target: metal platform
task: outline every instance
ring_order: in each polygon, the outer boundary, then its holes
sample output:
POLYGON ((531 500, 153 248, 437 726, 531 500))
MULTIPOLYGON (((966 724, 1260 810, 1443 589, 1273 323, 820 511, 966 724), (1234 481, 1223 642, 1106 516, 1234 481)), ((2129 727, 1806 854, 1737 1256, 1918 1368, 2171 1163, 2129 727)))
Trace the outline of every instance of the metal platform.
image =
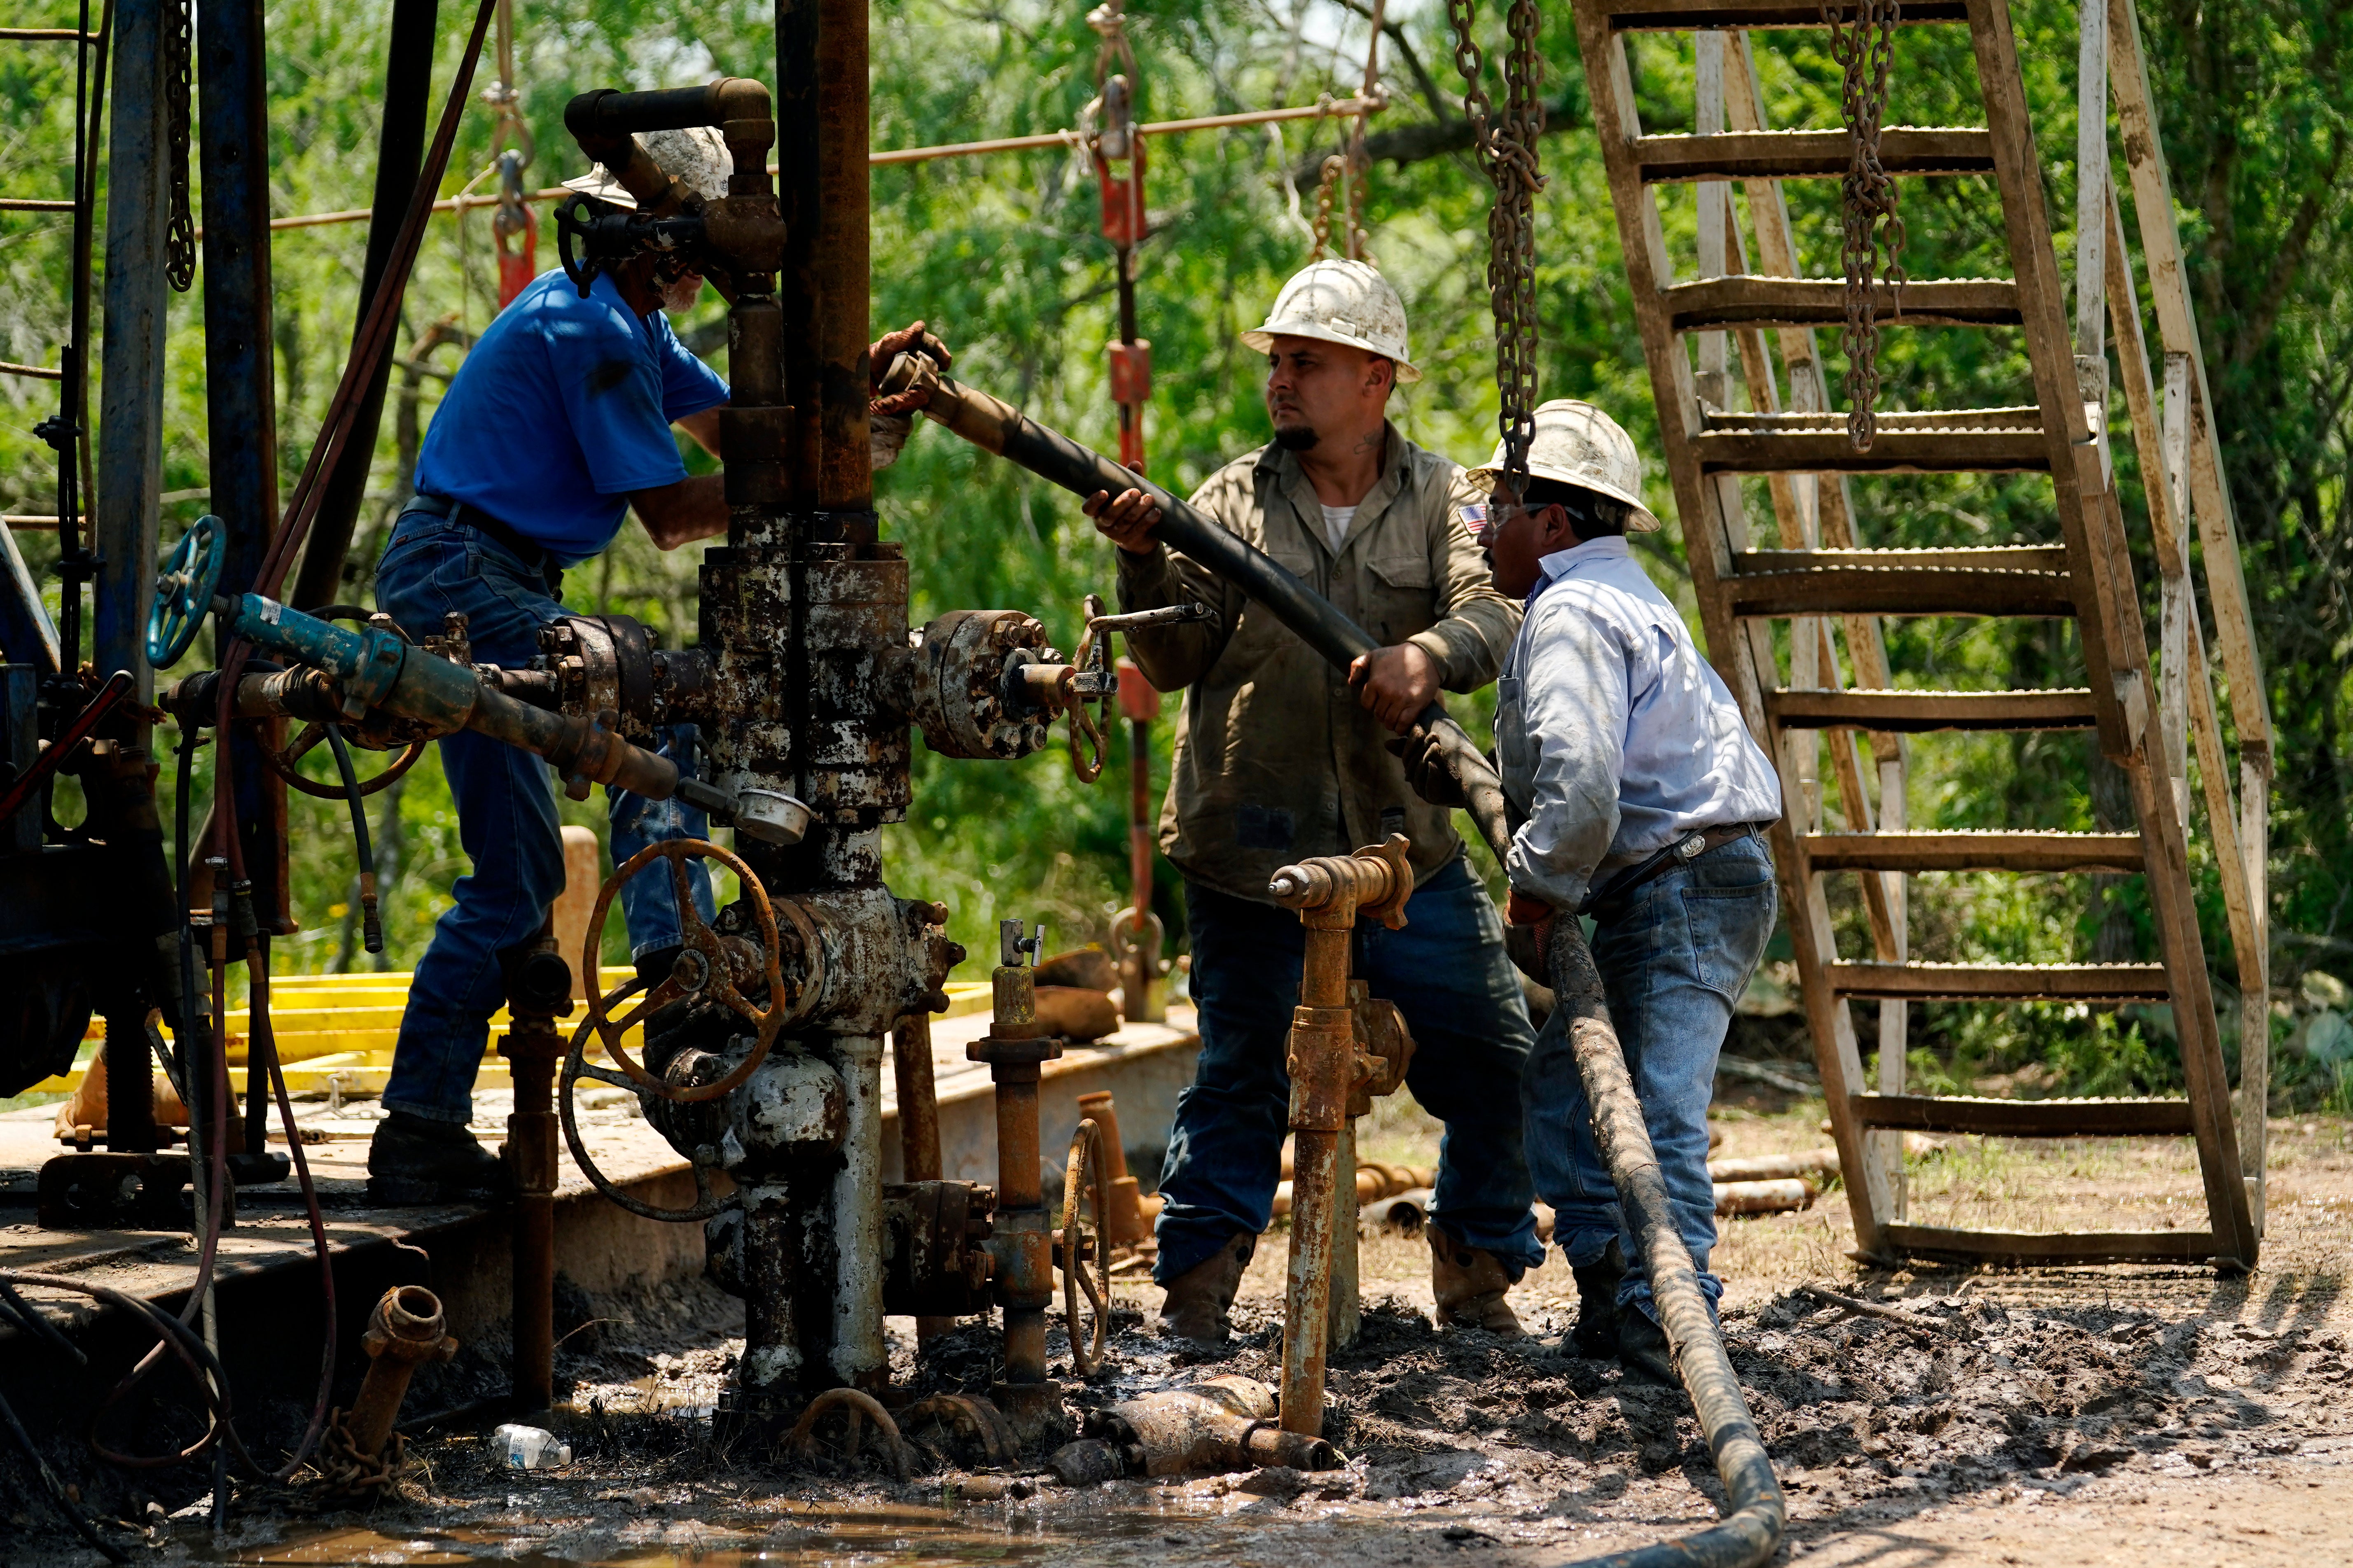
MULTIPOLYGON (((508 1310, 510 1238, 504 1209, 467 1205, 424 1208, 372 1208, 365 1199, 365 1158, 375 1119, 373 1103, 334 1110, 314 1100, 296 1106, 307 1157, 320 1193, 343 1295, 353 1296, 374 1281, 427 1283, 442 1296, 452 1332, 463 1340, 503 1336, 508 1310)), ((63 1151, 53 1131, 53 1105, 0 1113, 0 1266, 63 1272, 173 1306, 189 1285, 195 1253, 189 1236, 177 1232, 41 1230, 33 1224, 35 1184, 41 1164, 63 1151)), ((1052 1155, 1066 1145, 1080 1119, 1076 1096, 1105 1089, 1116 1094, 1125 1128, 1139 1148, 1157 1143, 1171 1121, 1176 1094, 1191 1079, 1199 1044, 1190 1011, 1172 1007, 1167 1024, 1135 1024, 1046 1066, 1040 1145, 1052 1155)), ((598 1196, 565 1155, 556 1205, 557 1268, 593 1297, 618 1294, 702 1272, 704 1253, 700 1226, 661 1224, 629 1215, 598 1196)), ((301 1196, 290 1182, 240 1189, 238 1223, 222 1237, 216 1286, 224 1300, 261 1290, 299 1290, 303 1310, 315 1290, 312 1247, 301 1196)), ((987 1067, 965 1060, 965 1046, 988 1027, 986 1015, 936 1019, 932 1033, 945 1175, 994 1182, 996 1172, 993 1102, 987 1067)), ((637 1196, 665 1206, 691 1204, 694 1187, 684 1161, 625 1103, 583 1111, 582 1132, 601 1169, 637 1196)), ((488 1143, 501 1139, 511 1095, 486 1079, 475 1100, 474 1131, 488 1143)), ((885 1179, 898 1180, 897 1106, 884 1072, 885 1179)), ((84 1300, 48 1298, 39 1303, 71 1329, 95 1318, 84 1300)), ((42 1352, 0 1327, 0 1378, 11 1378, 18 1354, 42 1352)))

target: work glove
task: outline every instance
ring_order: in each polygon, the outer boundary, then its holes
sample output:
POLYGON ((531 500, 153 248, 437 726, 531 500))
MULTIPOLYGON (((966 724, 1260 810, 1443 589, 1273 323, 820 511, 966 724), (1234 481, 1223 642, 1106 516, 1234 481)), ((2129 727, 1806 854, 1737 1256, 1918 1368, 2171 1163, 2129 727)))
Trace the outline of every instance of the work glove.
POLYGON ((1435 805, 1451 808, 1466 807, 1467 799, 1447 763, 1445 752, 1433 732, 1418 723, 1406 736, 1386 742, 1387 750, 1401 761, 1408 784, 1420 798, 1435 805))
POLYGON ((1514 889, 1510 894, 1505 911, 1504 943, 1507 954, 1522 973, 1541 985, 1550 986, 1548 955, 1555 911, 1554 907, 1514 889))

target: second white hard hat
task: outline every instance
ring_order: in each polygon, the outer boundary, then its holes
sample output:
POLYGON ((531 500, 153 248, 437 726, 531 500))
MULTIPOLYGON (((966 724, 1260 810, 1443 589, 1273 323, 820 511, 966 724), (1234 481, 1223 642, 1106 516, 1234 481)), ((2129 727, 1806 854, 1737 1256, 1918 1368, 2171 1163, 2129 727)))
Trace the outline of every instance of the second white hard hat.
POLYGON ((1399 384, 1419 382, 1422 373, 1410 362, 1406 311, 1395 288, 1372 266, 1357 260, 1328 259, 1312 263, 1284 284, 1264 324, 1240 334, 1243 344, 1259 353, 1270 352, 1277 336, 1293 336, 1351 346, 1392 360, 1399 384))
MULTIPOLYGON (((1590 404, 1560 398, 1542 404, 1534 412, 1535 429, 1528 454, 1529 476, 1577 486, 1623 502, 1632 509, 1626 527, 1630 532, 1657 531, 1662 524, 1641 501, 1641 461, 1631 437, 1609 416, 1590 404)), ((1489 464, 1468 471, 1466 478, 1479 490, 1492 494, 1507 461, 1504 445, 1500 440, 1489 464)))
MULTIPOLYGON (((721 133, 714 127, 698 126, 641 132, 638 140, 662 172, 682 182, 696 195, 709 201, 724 196, 733 169, 732 156, 721 133)), ((638 204, 611 171, 600 163, 588 174, 562 182, 563 187, 623 210, 635 211, 638 204)))

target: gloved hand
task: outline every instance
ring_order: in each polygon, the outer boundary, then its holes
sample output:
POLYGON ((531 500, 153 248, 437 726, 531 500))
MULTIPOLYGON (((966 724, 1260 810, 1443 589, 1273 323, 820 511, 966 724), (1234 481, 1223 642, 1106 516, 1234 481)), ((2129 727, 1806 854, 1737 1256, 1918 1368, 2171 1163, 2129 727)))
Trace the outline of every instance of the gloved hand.
POLYGON ((1432 805, 1457 809, 1467 805, 1467 799, 1447 763, 1445 752, 1436 735, 1425 726, 1416 724, 1406 736, 1385 742, 1388 752, 1401 760, 1408 783, 1419 796, 1432 805))
POLYGON ((912 434, 913 420, 913 413, 887 414, 870 412, 870 466, 871 470, 880 471, 892 465, 912 434))
POLYGON ((1507 954, 1523 973, 1543 985, 1550 986, 1548 954, 1556 911, 1553 906, 1514 889, 1511 891, 1505 911, 1505 946, 1507 954))
MULTIPOLYGON (((871 388, 879 388, 897 354, 916 349, 929 357, 944 373, 952 360, 952 353, 942 339, 927 331, 925 322, 919 321, 885 335, 870 347, 870 374, 871 388)), ((906 416, 928 404, 930 395, 929 388, 914 387, 891 396, 873 398, 870 404, 870 417, 879 423, 882 418, 906 416)), ((888 466, 879 461, 875 467, 888 466)))

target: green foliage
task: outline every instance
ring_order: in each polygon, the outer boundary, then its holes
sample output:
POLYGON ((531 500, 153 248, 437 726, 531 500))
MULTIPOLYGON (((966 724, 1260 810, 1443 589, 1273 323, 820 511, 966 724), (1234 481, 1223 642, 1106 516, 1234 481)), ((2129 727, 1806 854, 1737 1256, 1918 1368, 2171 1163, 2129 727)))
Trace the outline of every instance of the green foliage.
MULTIPOLYGON (((2353 619, 2348 602, 2353 374, 2340 350, 2353 319, 2353 205, 2343 201, 2349 16, 2304 0, 2142 0, 2152 68, 2279 737, 2271 866, 2281 982, 2351 952, 2353 619)), ((1103 346, 1114 331, 1113 270, 1085 160, 1061 150, 885 167, 873 174, 876 328, 925 317, 955 344, 957 373, 1098 447, 1114 440, 1103 346)), ((1309 121, 1154 140, 1138 293, 1158 375, 1146 428, 1152 472, 1182 489, 1266 437, 1255 360, 1236 340, 1308 252, 1305 201, 1290 176, 1337 145, 1338 127, 1309 121)), ((1070 939, 1098 934, 1125 880, 1124 740, 1101 785, 1078 786, 1058 752, 1006 767, 917 756, 914 809, 889 842, 894 886, 948 902, 958 938, 977 948, 998 914, 1043 915, 1070 939)), ((1651 458, 1651 498, 1671 526, 1639 547, 1695 626, 1644 366, 1567 5, 1544 21, 1552 123, 1538 221, 1544 395, 1590 398, 1623 423, 1651 458)), ((886 530, 914 563, 915 618, 962 606, 1013 605, 1038 613, 1069 647, 1085 593, 1110 589, 1109 556, 1069 497, 933 430, 877 486, 886 530)), ((896 148, 1073 126, 1093 89, 1097 40, 1077 7, 883 0, 874 10, 874 142, 896 148)), ((1424 381, 1395 408, 1409 437, 1470 462, 1495 434, 1483 186, 1464 153, 1440 153, 1374 172, 1371 247, 1409 300, 1424 381)), ((534 185, 581 172, 560 114, 575 91, 774 74, 766 3, 533 0, 518 5, 522 105, 537 142, 534 185)), ((1146 119, 1310 102, 1355 90, 1363 22, 1328 5, 1152 0, 1131 10, 1146 119)), ((286 0, 269 11, 272 208, 280 215, 364 207, 369 197, 388 0, 286 0)), ((2136 880, 1923 877, 1914 886, 1915 951, 1934 958, 2016 960, 2145 955, 2148 916, 2136 880)), ((2050 735, 1924 737, 1912 746, 1911 819, 1919 827, 2120 826, 2084 738, 2050 735)), ((2078 1088, 2159 1087, 2178 1073, 2168 1020, 2143 1014, 1915 1008, 1914 1047, 1923 1078, 1958 1080, 2042 1060, 2078 1088)), ((365 598, 373 558, 406 490, 401 412, 428 421, 444 376, 496 305, 488 213, 437 218, 403 308, 402 355, 444 320, 459 343, 396 376, 344 598, 365 598)), ((365 234, 358 224, 283 231, 274 246, 280 473, 290 489, 341 370, 365 234)), ((2046 480, 1895 477, 1854 487, 1863 542, 1904 546, 2056 542, 2046 480)), ((1890 654, 1905 682, 1980 689, 2081 683, 2082 651, 2066 624, 1925 619, 1888 623, 1890 654)), ((1884 336, 1885 407, 1985 406, 2033 401, 2018 333, 1899 330, 1884 336)), ((0 157, 12 195, 61 194, 70 149, 70 53, 0 49, 0 157)), ((2073 269, 2074 5, 2024 0, 2013 6, 2063 274, 2073 269)), ((427 760, 398 795, 402 868, 386 902, 391 965, 412 963, 464 862, 436 763, 427 760)), ((0 214, 0 358, 51 363, 65 319, 65 226, 52 215, 0 214)), ((1906 182, 1907 268, 1915 278, 2007 271, 1999 200, 1986 179, 1906 182)), ((572 574, 568 603, 639 616, 674 643, 693 637, 697 547, 664 555, 633 528, 604 559, 572 574)), ((332 802, 295 801, 299 968, 350 963, 348 826, 332 802)), ((200 293, 171 300, 165 539, 202 509, 206 459, 200 293)), ((1963 30, 1920 26, 1898 37, 1895 121, 1974 123, 1975 62, 1963 30)), ((1392 103, 1380 130, 1460 117, 1441 7, 1421 6, 1383 56, 1392 103)), ((1815 31, 1756 37, 1770 124, 1836 126, 1838 73, 1815 31)), ((0 377, 0 508, 49 511, 53 467, 28 427, 54 405, 51 384, 0 377)), ((1651 130, 1690 128, 1694 73, 1686 39, 1630 35, 1638 104, 1651 130)), ((1799 253, 1823 276, 1839 253, 1835 183, 1788 185, 1799 253)), ((2300 1054, 2307 1012, 2280 1021, 2281 1079, 2294 1093, 2343 1095, 2342 1068, 2300 1054)), ((2211 852, 2192 835, 2200 916, 2220 979, 2234 974, 2211 852)), ((2158 585, 2129 441, 2117 453, 2152 641, 2158 585)), ((491 124, 470 110, 443 194, 485 188, 491 124)), ((1694 204, 1671 188, 1662 205, 1670 252, 1692 256, 1694 204)), ((724 366, 721 307, 709 298, 679 328, 724 366)), ((1868 943, 1852 885, 1833 889, 1846 950, 1868 943)), ((1745 499, 1760 543, 1773 541, 1773 514, 1761 482, 1745 499)), ((471 7, 444 6, 444 81, 471 7)), ((70 22, 69 0, 35 0, 26 24, 70 22)), ((1181 900, 1165 866, 1159 904, 1175 926, 1181 900)), ((26 533, 37 568, 54 559, 53 541, 26 533)), ((602 826, 598 804, 565 805, 570 818, 602 826)), ((1500 8, 1481 16, 1493 58, 1500 8)))

